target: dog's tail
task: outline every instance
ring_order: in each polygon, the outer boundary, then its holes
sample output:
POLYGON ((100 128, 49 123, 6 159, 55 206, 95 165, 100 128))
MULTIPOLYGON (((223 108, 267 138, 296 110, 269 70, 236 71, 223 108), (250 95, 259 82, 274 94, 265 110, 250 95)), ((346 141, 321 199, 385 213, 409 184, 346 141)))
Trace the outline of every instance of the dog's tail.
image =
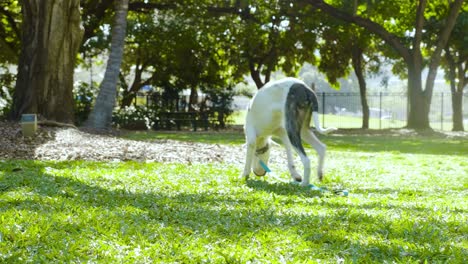
POLYGON ((319 115, 317 111, 313 111, 312 113, 315 129, 320 133, 325 135, 329 133, 337 130, 337 128, 332 127, 324 129, 325 128, 321 127, 319 119, 319 115))
POLYGON ((318 110, 319 109, 318 100, 316 93, 311 89, 309 88, 308 98, 311 104, 312 108, 312 116, 315 128, 318 132, 325 135, 329 133, 337 130, 338 129, 333 127, 325 129, 320 125, 318 110))

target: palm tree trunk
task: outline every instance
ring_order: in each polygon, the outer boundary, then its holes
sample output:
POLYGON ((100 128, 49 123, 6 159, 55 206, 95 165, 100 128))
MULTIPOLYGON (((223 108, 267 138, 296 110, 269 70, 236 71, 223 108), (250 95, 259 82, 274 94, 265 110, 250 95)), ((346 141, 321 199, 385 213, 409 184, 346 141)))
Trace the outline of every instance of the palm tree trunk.
POLYGON ((89 127, 100 129, 107 129, 111 127, 112 121, 112 113, 116 102, 117 92, 117 85, 123 53, 125 41, 127 21, 128 5, 129 0, 119 0, 115 2, 116 4, 116 12, 113 27, 111 32, 112 36, 110 54, 108 61, 104 78, 100 86, 99 93, 92 111, 85 125, 89 127))

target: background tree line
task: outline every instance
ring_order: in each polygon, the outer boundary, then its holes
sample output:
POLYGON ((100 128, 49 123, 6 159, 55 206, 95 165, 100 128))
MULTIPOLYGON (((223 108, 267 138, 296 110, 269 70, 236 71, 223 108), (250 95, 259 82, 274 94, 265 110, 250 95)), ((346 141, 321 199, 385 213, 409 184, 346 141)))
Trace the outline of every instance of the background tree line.
POLYGON ((141 1, 133 0, 100 1, 88 0, 38 1, 34 0, 0 2, 0 64, 2 68, 0 96, 8 108, 6 115, 16 121, 24 112, 36 112, 48 119, 70 123, 75 121, 74 110, 73 73, 78 64, 88 68, 98 56, 109 56, 108 66, 91 119, 98 115, 103 118, 88 122, 91 127, 108 126, 118 90, 121 107, 128 105, 142 86, 149 85, 165 88, 192 89, 192 100, 196 100, 196 90, 224 89, 241 81, 246 74, 250 75, 259 89, 270 80, 272 72, 282 70, 285 74, 295 76, 305 62, 311 63, 327 76, 329 83, 338 87, 337 79, 354 71, 359 82, 363 115, 363 128, 368 127, 369 110, 366 100, 366 77, 379 71, 384 60, 392 60, 393 72, 408 80, 409 114, 407 124, 409 128, 430 129, 428 116, 434 87, 435 75, 440 65, 451 85, 453 108, 453 130, 463 130, 462 94, 467 84, 468 4, 461 0, 416 1, 402 0, 383 1, 365 0, 302 0, 298 1, 278 0, 269 1, 237 0, 180 0, 176 1, 156 0, 141 1), (11 64, 19 66, 16 74, 11 73, 11 64), (424 68, 430 72, 425 78, 422 74, 424 68))

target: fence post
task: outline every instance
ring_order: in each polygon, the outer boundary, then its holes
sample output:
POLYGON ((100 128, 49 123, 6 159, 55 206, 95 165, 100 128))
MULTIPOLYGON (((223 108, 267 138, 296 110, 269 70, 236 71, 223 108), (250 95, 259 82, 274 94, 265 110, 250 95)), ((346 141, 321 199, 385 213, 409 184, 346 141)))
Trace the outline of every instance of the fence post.
POLYGON ((379 95, 379 130, 383 129, 382 128, 382 92, 380 92, 379 95))
POLYGON ((325 127, 325 92, 322 92, 322 126, 325 127))
POLYGON ((444 94, 442 91, 441 96, 441 130, 443 130, 443 120, 444 104, 444 94))

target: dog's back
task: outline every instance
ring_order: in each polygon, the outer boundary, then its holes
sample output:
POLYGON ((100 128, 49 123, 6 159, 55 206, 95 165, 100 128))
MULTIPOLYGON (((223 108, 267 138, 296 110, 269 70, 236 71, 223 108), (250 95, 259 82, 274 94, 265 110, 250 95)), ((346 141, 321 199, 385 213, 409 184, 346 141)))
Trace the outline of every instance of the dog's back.
POLYGON ((297 107, 303 108, 310 107, 309 101, 310 101, 312 90, 306 86, 304 82, 295 78, 286 78, 268 83, 259 90, 250 103, 246 119, 246 125, 252 125, 255 129, 258 136, 274 135, 281 129, 284 131, 288 125, 288 120, 287 116, 296 111, 297 107))

